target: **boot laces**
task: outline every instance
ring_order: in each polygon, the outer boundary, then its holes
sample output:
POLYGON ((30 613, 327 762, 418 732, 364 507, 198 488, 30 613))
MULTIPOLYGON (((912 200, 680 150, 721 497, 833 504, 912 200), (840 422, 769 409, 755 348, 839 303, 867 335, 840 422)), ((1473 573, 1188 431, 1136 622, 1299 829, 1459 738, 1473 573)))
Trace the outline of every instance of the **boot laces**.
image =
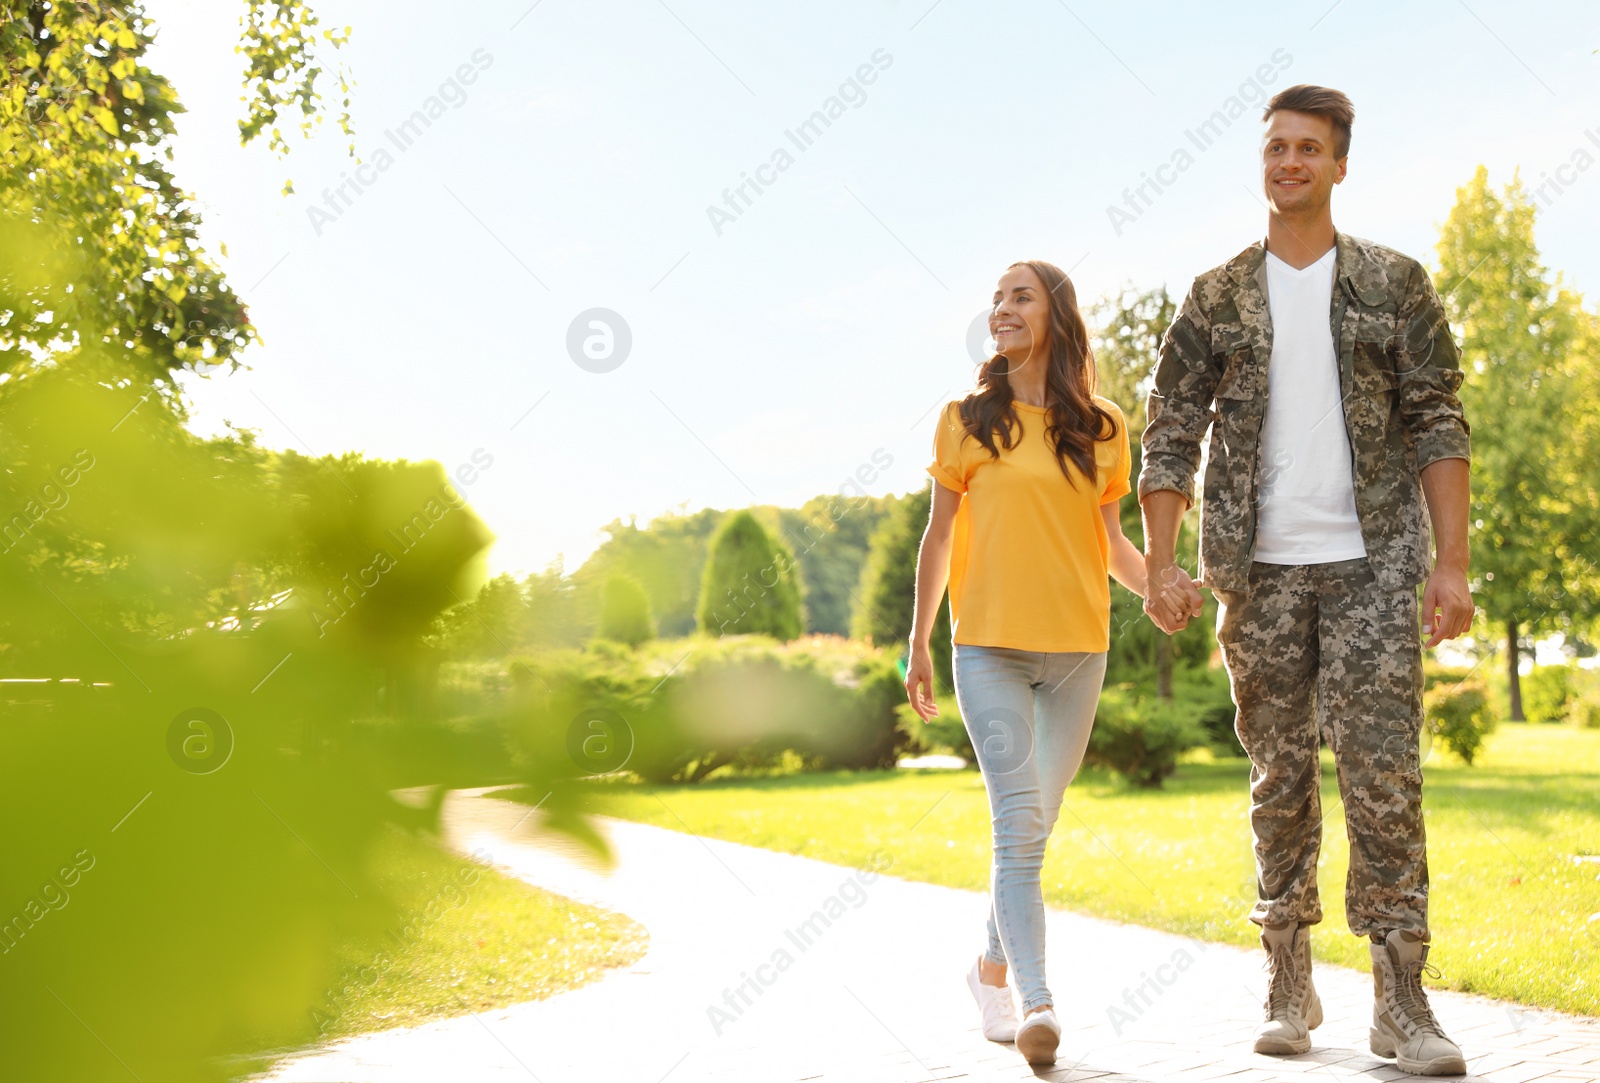
POLYGON ((1264 1005, 1269 1019, 1287 1015, 1295 996, 1298 983, 1298 961, 1292 946, 1278 945, 1271 949, 1266 965, 1269 975, 1268 994, 1264 1005))
POLYGON ((1436 979, 1441 976, 1441 971, 1420 959, 1397 969, 1397 979, 1394 998, 1402 1026, 1417 1033, 1424 1033, 1437 1037, 1443 1037, 1443 1032, 1426 998, 1421 979, 1423 974, 1436 979))

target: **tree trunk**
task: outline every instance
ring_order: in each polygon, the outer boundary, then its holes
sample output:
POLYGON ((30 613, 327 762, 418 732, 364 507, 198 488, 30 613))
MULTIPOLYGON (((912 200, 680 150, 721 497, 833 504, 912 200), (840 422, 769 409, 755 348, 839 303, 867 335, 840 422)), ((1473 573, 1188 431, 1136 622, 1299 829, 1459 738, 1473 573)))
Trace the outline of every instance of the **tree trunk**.
POLYGON ((1514 619, 1507 619, 1507 650, 1509 663, 1508 684, 1510 703, 1510 717, 1512 721, 1521 722, 1525 721, 1520 686, 1519 661, 1518 622, 1514 619))
POLYGON ((1170 637, 1157 630, 1155 637, 1155 653, 1156 687, 1158 697, 1169 701, 1173 699, 1172 675, 1173 667, 1173 645, 1170 637))

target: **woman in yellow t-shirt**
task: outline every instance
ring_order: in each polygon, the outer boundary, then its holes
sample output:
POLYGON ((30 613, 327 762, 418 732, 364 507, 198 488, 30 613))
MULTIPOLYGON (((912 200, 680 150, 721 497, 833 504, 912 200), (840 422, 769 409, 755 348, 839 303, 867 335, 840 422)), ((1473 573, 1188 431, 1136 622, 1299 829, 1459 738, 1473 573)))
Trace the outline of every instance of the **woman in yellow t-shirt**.
POLYGON ((949 581, 956 695, 989 793, 993 826, 992 900, 987 948, 967 977, 983 1014, 984 1034, 994 1041, 1011 1041, 1033 1063, 1052 1063, 1061 1033, 1045 978, 1045 917, 1039 879, 1045 848, 1067 785, 1083 760, 1104 675, 1109 641, 1110 575, 1142 597, 1146 591, 1145 561, 1121 530, 1117 502, 1130 491, 1129 434, 1118 406, 1094 394, 1096 379, 1087 331, 1070 278, 1043 260, 1012 264, 998 282, 988 323, 999 352, 980 367, 975 391, 944 408, 934 437, 932 508, 917 564, 915 615, 905 687, 913 707, 924 720, 937 714, 929 643, 936 610, 949 581), (1019 1026, 1007 984, 1008 961, 1025 1013, 1019 1026))

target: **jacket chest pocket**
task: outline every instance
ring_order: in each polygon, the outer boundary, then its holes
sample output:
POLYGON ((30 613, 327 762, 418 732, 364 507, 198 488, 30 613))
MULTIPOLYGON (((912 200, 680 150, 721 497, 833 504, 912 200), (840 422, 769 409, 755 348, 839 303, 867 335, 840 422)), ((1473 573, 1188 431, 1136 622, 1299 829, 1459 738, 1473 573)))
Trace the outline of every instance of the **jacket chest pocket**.
POLYGON ((1399 380, 1385 356, 1376 363, 1357 354, 1354 365, 1352 393, 1347 414, 1352 431, 1351 435, 1358 445, 1380 442, 1394 411, 1399 407, 1399 380))
POLYGON ((1214 390, 1212 467, 1226 474, 1233 484, 1247 484, 1253 466, 1264 397, 1261 392, 1265 376, 1257 362, 1251 340, 1243 328, 1236 325, 1219 325, 1213 328, 1212 358, 1221 371, 1214 390))
POLYGON ((1394 360, 1401 346, 1397 313, 1384 308, 1371 308, 1362 307, 1352 310, 1355 370, 1359 373, 1363 368, 1385 370, 1393 374, 1394 360))
POLYGON ((1212 332, 1212 355, 1221 372, 1213 394, 1218 411, 1230 409, 1240 402, 1257 398, 1259 374, 1250 338, 1241 326, 1233 325, 1217 325, 1212 332))
POLYGON ((1400 347, 1397 313, 1386 307, 1361 307, 1354 314, 1352 390, 1349 414, 1354 425, 1370 424, 1380 426, 1386 424, 1392 411, 1397 408, 1399 383, 1394 366, 1400 347))
POLYGON ((1395 360, 1399 347, 1394 313, 1377 310, 1360 312, 1356 326, 1353 354, 1353 393, 1371 407, 1380 408, 1384 413, 1397 401, 1398 381, 1395 371, 1395 360))

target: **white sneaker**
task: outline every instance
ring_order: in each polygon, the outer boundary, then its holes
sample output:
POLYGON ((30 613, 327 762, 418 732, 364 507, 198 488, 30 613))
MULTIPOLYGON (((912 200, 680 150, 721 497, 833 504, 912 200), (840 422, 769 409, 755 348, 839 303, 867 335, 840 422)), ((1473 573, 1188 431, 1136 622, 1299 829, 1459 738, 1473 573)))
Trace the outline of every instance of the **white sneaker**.
POLYGON ((982 1030, 985 1038, 997 1042, 1011 1042, 1017 1031, 1017 1017, 1009 985, 995 986, 982 983, 980 979, 980 964, 976 961, 967 976, 967 983, 982 1013, 982 1030))
POLYGON ((1047 1008, 1026 1016, 1015 1032, 1015 1041, 1018 1049, 1029 1063, 1036 1065, 1054 1063, 1061 1034, 1061 1028, 1052 1008, 1047 1008))

